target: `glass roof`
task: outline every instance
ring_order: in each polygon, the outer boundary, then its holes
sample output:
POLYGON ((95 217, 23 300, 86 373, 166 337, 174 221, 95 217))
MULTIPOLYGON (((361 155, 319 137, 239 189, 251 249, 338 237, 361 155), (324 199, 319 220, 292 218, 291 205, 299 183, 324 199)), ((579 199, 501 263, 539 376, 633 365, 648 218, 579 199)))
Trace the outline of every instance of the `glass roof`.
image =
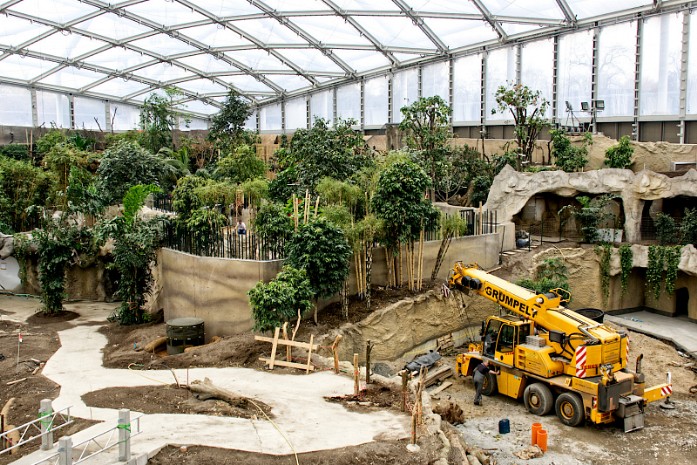
POLYGON ((449 0, 47 0, 0 0, 0 83, 31 86, 40 90, 65 92, 138 104, 153 91, 174 86, 183 92, 180 103, 192 113, 205 117, 218 110, 224 95, 232 88, 254 103, 266 102, 389 72, 427 60, 450 57, 493 44, 500 44, 546 33, 551 34, 606 19, 679 4, 678 0, 664 0, 657 5, 653 0, 473 0, 456 2, 449 0))

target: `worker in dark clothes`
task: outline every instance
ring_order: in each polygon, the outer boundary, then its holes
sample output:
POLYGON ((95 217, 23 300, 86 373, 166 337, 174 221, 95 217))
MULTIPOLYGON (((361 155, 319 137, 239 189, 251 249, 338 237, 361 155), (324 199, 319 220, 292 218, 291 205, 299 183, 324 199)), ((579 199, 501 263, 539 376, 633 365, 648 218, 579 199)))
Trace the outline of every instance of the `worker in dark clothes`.
POLYGON ((474 376, 473 376, 475 388, 475 392, 474 405, 482 406, 482 390, 485 378, 490 372, 495 375, 500 374, 500 371, 493 369, 489 369, 489 360, 485 360, 474 369, 474 376))

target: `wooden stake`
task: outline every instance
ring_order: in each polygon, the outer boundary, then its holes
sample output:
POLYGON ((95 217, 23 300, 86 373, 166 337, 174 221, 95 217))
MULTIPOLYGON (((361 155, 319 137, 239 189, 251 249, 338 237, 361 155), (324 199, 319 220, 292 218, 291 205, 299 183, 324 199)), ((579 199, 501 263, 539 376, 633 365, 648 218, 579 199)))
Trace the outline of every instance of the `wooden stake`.
POLYGON ((338 350, 338 346, 342 338, 342 336, 341 335, 337 335, 331 347, 333 353, 334 363, 334 370, 336 374, 339 374, 339 365, 338 350))
POLYGON ((359 378, 360 380, 358 361, 358 354, 354 353, 353 357, 354 373, 354 396, 358 397, 359 393, 359 378))
POLYGON ((313 217, 316 218, 318 213, 318 209, 320 200, 320 196, 318 195, 316 199, 314 213, 313 217))
POLYGON ((273 370, 276 356, 276 351, 278 343, 279 335, 280 328, 276 327, 275 329, 274 336, 272 344, 272 348, 271 355, 269 362, 269 369, 273 370))
POLYGON ((423 284, 423 260, 424 262, 423 256, 424 248, 425 232, 423 227, 420 232, 419 251, 419 256, 418 261, 419 265, 418 280, 418 291, 422 290, 423 284))
POLYGON ((304 205, 304 224, 307 224, 309 220, 310 202, 310 197, 309 188, 306 192, 305 200, 304 205))
POLYGON ((374 346, 374 344, 369 340, 367 341, 366 350, 366 385, 371 383, 370 382, 370 369, 371 365, 370 361, 371 357, 371 352, 374 346))
MULTIPOLYGON (((288 322, 284 322, 282 329, 283 335, 284 340, 288 341, 288 322)), ((292 349, 290 345, 289 345, 287 346, 286 347, 286 361, 291 362, 292 360, 292 349)))
POLYGON ((408 395, 408 381, 410 374, 407 370, 402 370, 400 374, 402 378, 402 400, 401 411, 406 412, 407 399, 408 395))
POLYGON ((298 228, 298 200, 295 193, 294 193, 292 197, 293 203, 293 211, 294 227, 294 231, 297 232, 298 228))

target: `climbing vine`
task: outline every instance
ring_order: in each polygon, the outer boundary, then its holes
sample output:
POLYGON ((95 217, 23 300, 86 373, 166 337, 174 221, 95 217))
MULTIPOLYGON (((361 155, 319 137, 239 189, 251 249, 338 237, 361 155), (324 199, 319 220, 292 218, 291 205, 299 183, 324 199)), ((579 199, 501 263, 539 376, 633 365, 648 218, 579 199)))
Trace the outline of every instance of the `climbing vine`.
POLYGON ((619 252, 621 268, 621 292, 623 296, 626 292, 627 288, 629 279, 633 265, 633 253, 630 244, 624 244, 619 247, 619 252))
POLYGON ((610 262, 613 248, 611 244, 607 243, 603 243, 595 248, 596 254, 598 254, 600 258, 600 277, 602 294, 606 301, 609 297, 610 279, 610 262))
POLYGON ((661 284, 664 267, 663 258, 663 248, 657 245, 649 246, 647 270, 646 273, 646 293, 651 296, 651 292, 656 300, 660 297, 661 289, 661 284))
POLYGON ((665 281, 665 289, 668 294, 672 295, 675 289, 675 283, 677 279, 678 266, 680 261, 682 246, 667 246, 663 248, 663 255, 666 274, 665 281))

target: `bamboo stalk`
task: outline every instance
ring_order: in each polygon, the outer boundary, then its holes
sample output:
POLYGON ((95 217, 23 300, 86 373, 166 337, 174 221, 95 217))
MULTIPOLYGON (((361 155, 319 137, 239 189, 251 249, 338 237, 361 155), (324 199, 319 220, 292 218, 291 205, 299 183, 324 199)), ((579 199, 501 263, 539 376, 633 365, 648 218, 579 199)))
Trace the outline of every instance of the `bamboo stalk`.
POLYGON ((320 196, 318 195, 316 199, 314 212, 314 216, 312 217, 316 218, 318 214, 318 209, 320 200, 320 196))
POLYGON ((294 231, 297 232, 298 228, 298 199, 295 193, 294 193, 292 197, 293 201, 293 211, 294 227, 294 231))
POLYGON ((418 290, 421 290, 423 287, 423 265, 424 259, 423 255, 424 251, 424 246, 425 232, 422 227, 420 234, 419 251, 419 259, 418 290))
POLYGON ((310 202, 310 196, 309 189, 307 189, 306 192, 304 206, 304 224, 307 224, 309 220, 310 202))
POLYGON ((359 393, 359 381, 360 377, 359 373, 358 357, 358 353, 354 353, 353 357, 354 375, 354 396, 358 397, 359 393))

